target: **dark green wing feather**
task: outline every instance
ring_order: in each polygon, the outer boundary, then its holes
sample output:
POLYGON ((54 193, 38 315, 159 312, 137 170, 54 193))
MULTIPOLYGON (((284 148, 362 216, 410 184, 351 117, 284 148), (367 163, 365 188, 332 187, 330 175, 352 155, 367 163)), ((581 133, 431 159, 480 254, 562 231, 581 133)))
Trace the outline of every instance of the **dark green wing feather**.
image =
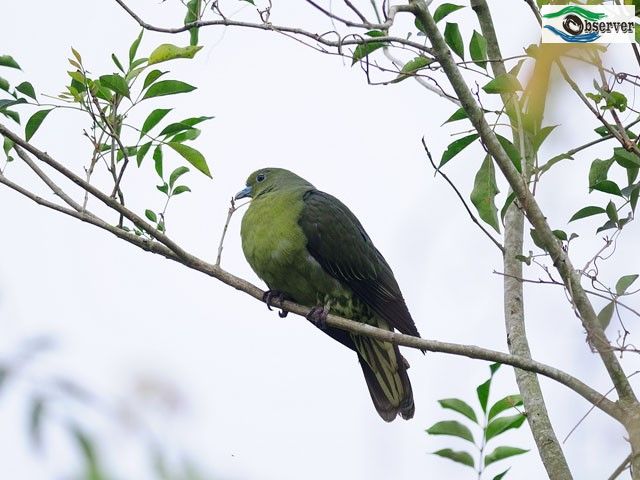
POLYGON ((375 247, 361 224, 352 212, 338 199, 326 193, 314 189, 306 192, 303 197, 304 204, 299 223, 307 238, 307 248, 315 260, 331 275, 346 285, 366 304, 392 327, 405 334, 420 336, 407 307, 391 269, 381 254, 375 247))

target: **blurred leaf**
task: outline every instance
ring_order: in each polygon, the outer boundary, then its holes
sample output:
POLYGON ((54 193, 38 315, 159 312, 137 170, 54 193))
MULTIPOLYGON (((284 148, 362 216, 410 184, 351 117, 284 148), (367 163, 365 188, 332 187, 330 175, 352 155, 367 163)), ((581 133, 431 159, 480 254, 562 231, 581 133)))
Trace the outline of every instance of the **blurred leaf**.
POLYGON ((480 136, 477 134, 473 134, 460 138, 450 143, 447 148, 443 154, 438 168, 441 168, 443 166, 465 148, 476 140, 480 136))
POLYGON ((162 71, 157 69, 153 69, 155 70, 150 71, 145 78, 143 85, 143 90, 153 83, 164 74, 168 73, 168 71, 162 71))
POLYGON ((491 376, 493 376, 498 370, 501 366, 503 364, 499 363, 493 363, 489 365, 490 371, 491 376))
POLYGON ((516 196, 514 192, 511 192, 507 197, 503 206, 500 213, 501 217, 501 220, 504 226, 505 217, 510 206, 513 202, 515 200, 515 196, 516 196))
POLYGON ((616 224, 618 223, 619 219, 616 207, 612 200, 607 204, 606 211, 607 215, 612 222, 616 224))
MULTIPOLYGON (((7 159, 7 163, 13 160, 13 158, 10 154, 10 152, 13 148, 14 146, 14 142, 5 136, 3 139, 3 150, 7 159)), ((1 379, 0 382, 1 384, 1 379)))
POLYGON ((464 45, 462 37, 457 23, 453 23, 447 22, 445 28, 444 33, 444 37, 445 41, 452 51, 462 59, 464 59, 464 45))
POLYGON ((487 65, 487 42, 483 35, 478 32, 475 29, 470 40, 469 49, 470 55, 474 63, 480 67, 486 69, 487 65))
POLYGON ((129 62, 130 66, 133 64, 140 43, 144 33, 144 27, 140 32, 138 36, 133 42, 130 47, 129 52, 129 62))
POLYGON ((18 113, 14 111, 6 109, 0 108, 0 114, 1 114, 11 119, 18 124, 20 124, 20 117, 18 113))
POLYGON ((612 318, 615 308, 615 302, 611 301, 598 313, 597 317, 600 324, 603 330, 607 328, 612 318))
POLYGON ((31 139, 43 122, 46 117, 53 109, 46 109, 34 113, 29 119, 25 127, 25 138, 27 142, 31 139))
MULTIPOLYGON (((191 0, 186 3, 187 11, 184 20, 185 25, 195 22, 200 19, 201 7, 201 0, 191 0)), ((195 46, 198 42, 199 30, 198 26, 193 28, 189 29, 190 37, 190 45, 195 46)))
POLYGON ((203 155, 197 150, 189 146, 185 145, 181 143, 172 142, 168 142, 168 146, 172 148, 182 156, 192 165, 206 175, 211 178, 211 174, 209 168, 205 159, 203 155))
POLYGON ((102 86, 122 96, 129 98, 130 96, 129 88, 126 81, 122 76, 115 74, 111 74, 107 75, 103 75, 99 77, 100 82, 102 86))
POLYGON ((630 195, 630 205, 632 212, 635 212, 635 210, 640 194, 640 184, 638 184, 631 190, 630 195))
POLYGON ((446 448, 448 449, 442 449, 432 453, 444 458, 447 458, 455 462, 474 468, 475 464, 472 456, 468 452, 464 451, 456 451, 446 448))
POLYGON ((537 152, 542 144, 546 139, 549 135, 558 125, 552 125, 546 126, 541 128, 533 138, 532 143, 533 149, 537 152))
POLYGON ((16 87, 16 90, 30 97, 35 100, 36 100, 36 94, 34 88, 31 83, 25 81, 20 84, 16 87))
POLYGON ((508 468, 508 469, 502 472, 494 477, 493 480, 502 480, 506 474, 507 474, 511 467, 508 468))
POLYGON ((513 93, 522 90, 522 86, 518 80, 514 75, 506 73, 498 76, 490 81, 482 88, 486 93, 490 94, 513 93))
POLYGON ((176 80, 163 80, 151 85, 146 92, 142 100, 149 98, 191 92, 197 88, 184 82, 176 80))
POLYGON ((627 275, 620 277, 616 284, 615 288, 618 295, 624 294, 629 287, 636 281, 639 275, 637 274, 633 274, 631 275, 627 275))
POLYGON ((35 449, 40 449, 42 446, 42 425, 45 409, 45 401, 43 397, 37 396, 31 399, 29 422, 29 437, 35 449))
POLYGON ((0 90, 3 90, 9 92, 10 87, 10 83, 5 79, 2 77, 0 77, 0 90))
POLYGON ((539 248, 546 251, 546 247, 536 229, 530 229, 530 235, 535 245, 539 248))
POLYGON ((145 217, 149 220, 153 222, 157 222, 157 217, 156 213, 149 209, 146 209, 145 212, 145 217))
POLYGON ((472 407, 462 400, 455 398, 449 398, 447 399, 443 399, 438 401, 442 408, 449 409, 457 412, 463 415, 471 420, 477 424, 477 418, 475 413, 472 407))
POLYGON ((505 152, 518 171, 518 172, 522 172, 521 159, 521 155, 519 149, 515 147, 511 141, 499 134, 496 135, 505 152))
POLYGON ((563 230, 555 229, 557 230, 553 230, 552 232, 556 238, 563 241, 567 241, 568 239, 566 232, 563 231, 563 230))
POLYGON ((588 206, 581 209, 577 212, 570 218, 569 222, 580 219, 595 215, 604 213, 606 212, 604 208, 596 206, 588 206))
POLYGON ((433 20, 437 23, 448 15, 460 9, 465 7, 461 5, 457 5, 449 3, 445 3, 437 7, 433 15, 433 20))
POLYGON ((180 47, 170 44, 162 44, 155 49, 150 55, 148 59, 148 65, 152 65, 171 60, 181 58, 185 58, 192 59, 198 51, 203 48, 200 46, 194 46, 180 47))
POLYGON ((607 92, 606 104, 606 108, 612 108, 617 110, 621 112, 625 111, 627 107, 627 99, 625 95, 619 92, 615 91, 610 91, 612 92, 607 92))
POLYGON ((427 429, 426 432, 431 435, 445 435, 458 437, 466 440, 472 443, 474 442, 473 436, 468 427, 457 421, 450 420, 448 421, 442 421, 438 422, 427 429))
POLYGON ((489 422, 485 431, 485 438, 487 441, 511 429, 516 429, 520 427, 524 421, 526 417, 525 415, 520 413, 512 416, 498 417, 489 422))
POLYGON ((500 232, 499 223, 497 213, 497 208, 495 205, 495 197, 499 192, 496 181, 495 174, 495 169, 492 158, 487 154, 475 177, 474 186, 470 196, 471 201, 476 208, 479 216, 483 221, 492 227, 498 232, 500 232))
MULTIPOLYGON (((386 42, 367 42, 359 45, 355 48, 352 59, 352 66, 360 60, 366 57, 371 53, 381 48, 386 45, 386 42)), ((368 37, 384 37, 385 33, 381 31, 377 30, 372 30, 365 33, 368 37)))
POLYGON ((11 56, 7 55, 0 55, 0 66, 8 67, 17 69, 21 69, 21 68, 17 62, 11 56))
POLYGON ((489 411, 488 417, 489 421, 502 412, 511 408, 523 405, 522 397, 518 394, 506 396, 493 404, 489 411))
POLYGON ((24 98, 20 98, 18 99, 0 99, 0 111, 6 111, 7 108, 14 105, 27 103, 27 102, 24 98))
POLYGON ((76 426, 71 428, 72 433, 79 447, 84 460, 85 470, 85 474, 83 480, 106 480, 104 475, 103 475, 99 466, 95 446, 93 440, 85 433, 76 426))
POLYGON ((170 174, 169 183, 169 188, 173 188, 174 185, 176 180, 181 176, 189 171, 189 167, 182 166, 177 168, 170 174))
POLYGON ((529 450, 508 446, 499 446, 492 452, 486 456, 484 461, 485 467, 495 462, 514 456, 523 454, 528 452, 529 450))
POLYGON ((140 134, 140 139, 146 134, 160 122, 172 109, 164 109, 160 108, 152 111, 145 120, 142 127, 140 134))

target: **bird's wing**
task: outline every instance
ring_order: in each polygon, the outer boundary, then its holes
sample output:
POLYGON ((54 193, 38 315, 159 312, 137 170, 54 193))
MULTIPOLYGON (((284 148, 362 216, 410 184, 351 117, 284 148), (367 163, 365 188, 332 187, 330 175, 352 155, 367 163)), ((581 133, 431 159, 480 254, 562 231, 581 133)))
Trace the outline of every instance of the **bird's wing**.
POLYGON ((365 303, 391 326, 404 334, 420 336, 409 312, 390 267, 377 249, 356 217, 340 200, 326 193, 314 189, 306 192, 303 197, 304 204, 299 223, 307 239, 307 249, 324 270, 347 286, 365 303))

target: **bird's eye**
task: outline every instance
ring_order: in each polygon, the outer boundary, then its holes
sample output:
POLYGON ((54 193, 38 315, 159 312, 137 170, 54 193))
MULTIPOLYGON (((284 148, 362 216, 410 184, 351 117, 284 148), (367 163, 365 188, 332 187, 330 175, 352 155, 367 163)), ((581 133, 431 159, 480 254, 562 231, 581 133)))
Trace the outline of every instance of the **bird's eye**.
POLYGON ((256 178, 257 182, 261 182, 265 180, 266 176, 265 174, 261 173, 259 174, 258 174, 256 178))

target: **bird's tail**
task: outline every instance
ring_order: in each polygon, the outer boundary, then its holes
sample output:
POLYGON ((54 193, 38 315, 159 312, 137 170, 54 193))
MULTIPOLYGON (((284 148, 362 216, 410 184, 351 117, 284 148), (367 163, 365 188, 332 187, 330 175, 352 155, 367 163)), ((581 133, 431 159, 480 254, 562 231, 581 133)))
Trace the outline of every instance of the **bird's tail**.
POLYGON ((406 370, 410 367, 408 363, 401 355, 397 345, 365 337, 353 335, 353 339, 355 343, 359 359, 370 394, 377 412, 385 421, 390 422, 399 414, 405 419, 409 419, 413 417, 415 409, 411 384, 406 370))

